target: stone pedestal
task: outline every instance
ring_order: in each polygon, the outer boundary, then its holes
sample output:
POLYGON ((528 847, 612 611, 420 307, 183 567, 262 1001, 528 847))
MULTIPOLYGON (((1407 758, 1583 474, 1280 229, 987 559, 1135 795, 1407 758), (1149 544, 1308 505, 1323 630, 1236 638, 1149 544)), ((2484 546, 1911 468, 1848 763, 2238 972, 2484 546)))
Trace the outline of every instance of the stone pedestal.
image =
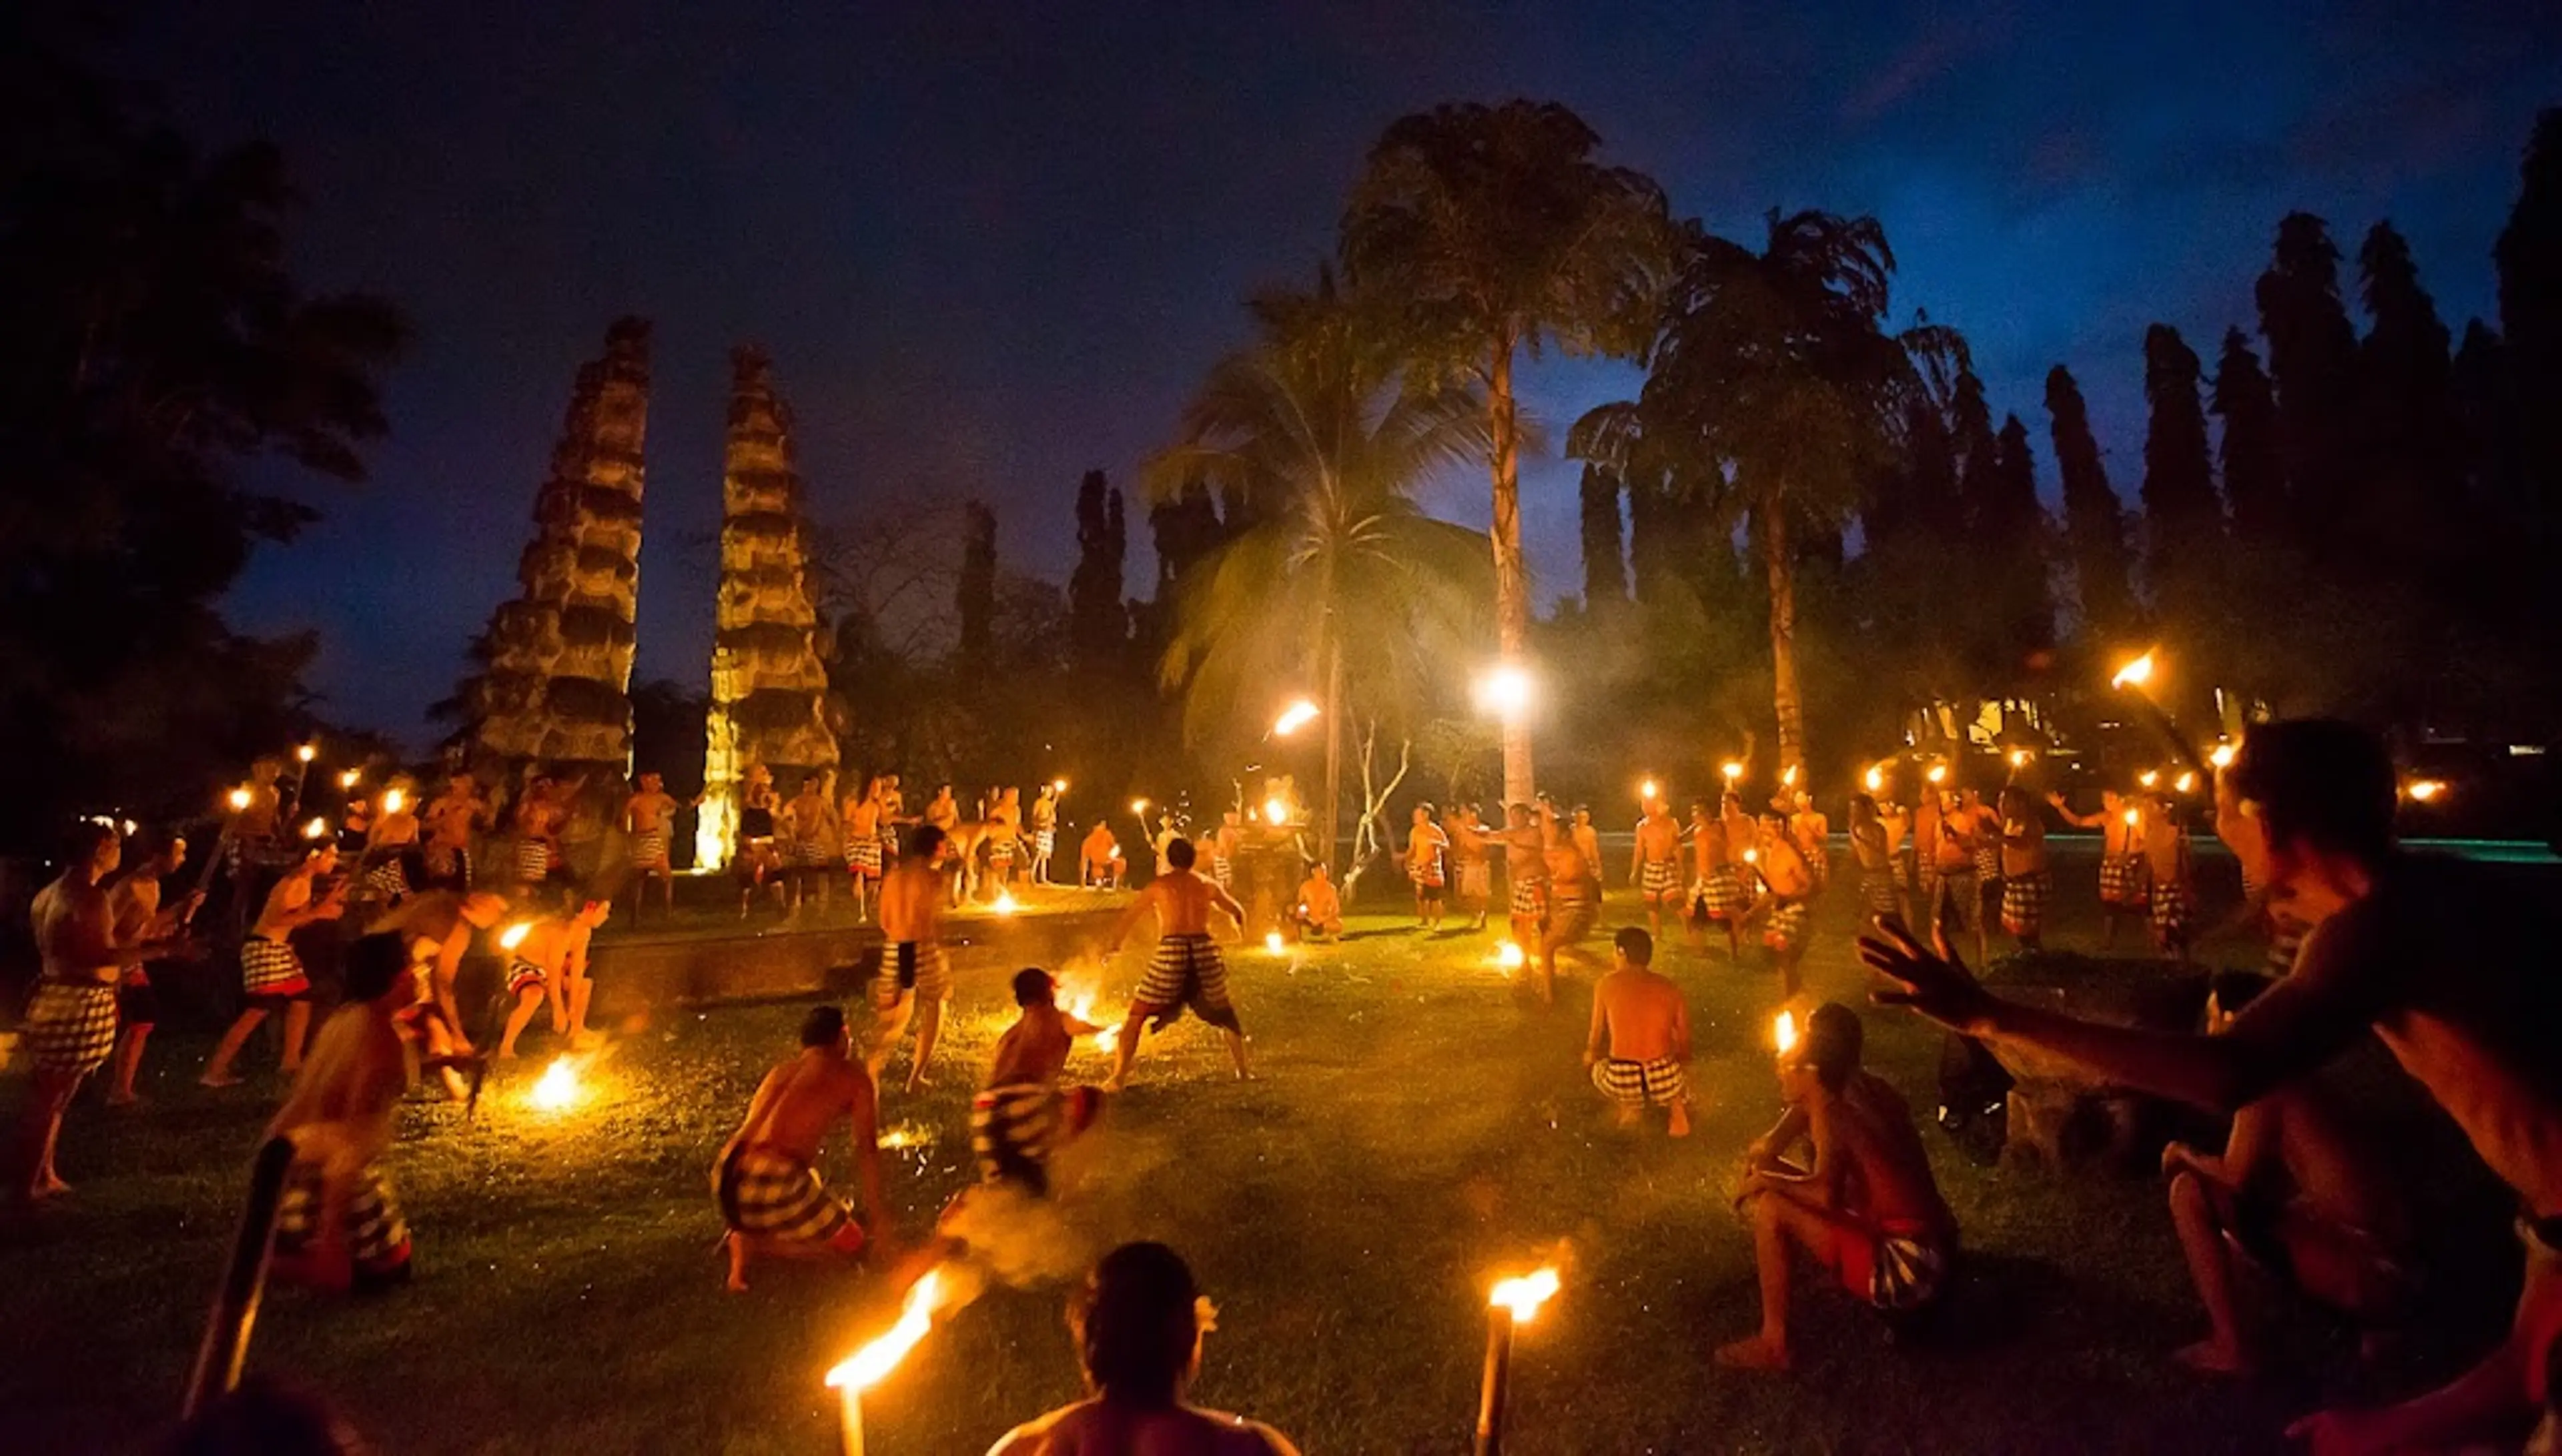
MULTIPOLYGON (((2095 1168, 2144 1172, 2163 1135, 2167 1109, 2156 1099, 2105 1083, 2059 1059, 2019 1048, 1998 1046, 1994 1054, 2017 1080, 2008 1098, 2004 1164, 2075 1170, 2095 1168)), ((2016 959, 1986 981, 2003 998, 2106 1024, 2161 1031, 2188 1031, 2198 1028, 2206 996, 2206 971, 2192 965, 2171 962, 2103 960, 2058 954, 2016 959)))

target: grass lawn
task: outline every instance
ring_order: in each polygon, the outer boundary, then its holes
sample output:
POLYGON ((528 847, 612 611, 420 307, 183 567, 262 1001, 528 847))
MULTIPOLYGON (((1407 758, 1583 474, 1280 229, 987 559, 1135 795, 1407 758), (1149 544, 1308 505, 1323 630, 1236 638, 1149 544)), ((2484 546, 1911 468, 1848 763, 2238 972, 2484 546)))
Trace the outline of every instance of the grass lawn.
MULTIPOLYGON (((2020 1174, 1969 1166, 1935 1130, 1927 1138, 1973 1256, 1959 1317, 1943 1343, 1902 1350, 1842 1300, 1800 1293, 1801 1369, 1792 1377, 1747 1377, 1713 1368, 1707 1353, 1755 1319, 1748 1244, 1723 1192, 1740 1146, 1773 1117, 1765 974, 1677 947, 1664 960, 1690 994, 1700 1046, 1698 1134, 1686 1143, 1616 1132, 1580 1073, 1583 983, 1553 1012, 1527 1006, 1487 962, 1492 937, 1426 938, 1371 915, 1352 944, 1275 959, 1240 954, 1233 988, 1254 1040, 1259 1080, 1230 1082, 1216 1037, 1194 1021, 1149 1046, 1131 1090, 1110 1109, 1070 1218, 1089 1253, 1125 1238, 1160 1237, 1184 1251, 1222 1312, 1195 1396, 1272 1421, 1312 1452, 1440 1453, 1467 1449, 1492 1273, 1572 1241, 1565 1292, 1523 1337, 1516 1364, 1513 1448, 1525 1452, 2208 1452, 2274 1450, 2285 1419, 2326 1395, 2367 1390, 2318 1327, 2289 1332, 2317 1372, 2249 1385, 2200 1383, 2164 1358, 2202 1328, 2153 1183, 2020 1174)), ((391 1165, 420 1244, 418 1283, 370 1303, 271 1295, 251 1363, 330 1391, 385 1452, 826 1451, 834 1433, 821 1371, 890 1321, 897 1291, 860 1271, 767 1267, 746 1295, 723 1294, 705 1172, 763 1070, 791 1047, 799 1004, 687 1013, 625 1029, 584 1112, 546 1118, 524 1102, 535 1067, 494 1077, 476 1127, 443 1104, 415 1103, 391 1165)), ((0 1233, 0 1317, 19 1332, 0 1367, 0 1446, 29 1451, 113 1449, 146 1443, 179 1394, 274 1082, 214 1095, 191 1085, 203 1045, 176 1036, 151 1051, 157 1103, 139 1116, 77 1106, 63 1163, 74 1197, 0 1233)), ((1077 1393, 1055 1287, 993 1290, 948 1320, 866 1403, 874 1452, 980 1452, 1007 1426, 1077 1393)), ((939 1084, 920 1098, 887 1093, 885 1121, 915 1145, 883 1156, 911 1236, 971 1178, 965 1104, 998 1029, 1001 977, 966 972, 939 1084)), ((1929 1108, 1939 1038, 1909 1016, 1869 1012, 1871 1062, 1929 1108)), ((1846 892, 1825 908, 1809 971, 1817 994, 1859 998, 1846 892)), ((2063 877, 2064 945, 2087 944, 2088 865, 2063 877)), ((1127 955, 1108 980, 1107 1007, 1125 997, 1140 967, 1127 955)), ((1609 924, 1635 913, 1614 894, 1609 924)))

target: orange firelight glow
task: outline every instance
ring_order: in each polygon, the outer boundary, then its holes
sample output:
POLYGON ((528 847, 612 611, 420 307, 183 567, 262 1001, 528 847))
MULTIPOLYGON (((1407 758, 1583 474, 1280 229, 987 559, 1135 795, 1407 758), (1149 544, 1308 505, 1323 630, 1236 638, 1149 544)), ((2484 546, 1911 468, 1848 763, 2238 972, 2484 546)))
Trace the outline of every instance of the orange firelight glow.
POLYGON ((1773 1042, 1778 1054, 1787 1055, 1795 1049, 1798 1038, 1797 1026, 1792 1011, 1782 1010, 1775 1014, 1773 1025, 1773 1042))
POLYGON ((536 1081, 528 1099, 537 1110, 548 1113, 568 1112, 586 1098, 586 1092, 576 1065, 569 1055, 555 1057, 536 1081))
POLYGON ((2155 667, 2154 653, 2149 649, 2123 666, 2111 677, 2111 688, 2143 687, 2153 674, 2155 667))
POLYGON ((899 1319, 888 1332, 851 1355, 826 1373, 824 1383, 829 1388, 858 1393, 886 1377, 931 1329, 932 1316, 937 1307, 942 1271, 939 1267, 928 1271, 906 1292, 899 1319))
POLYGON ((244 787, 231 791, 227 797, 228 806, 235 812, 244 812, 249 809, 253 798, 251 791, 244 787))
POLYGON ((2209 763, 2216 769, 2221 770, 2230 767, 2238 756, 2238 747, 2230 743, 2220 743, 2209 753, 2209 763))
POLYGON ((406 795, 400 789, 388 789, 382 797, 382 812, 387 815, 395 815, 402 812, 406 803, 406 795))
POLYGON ((1555 1267, 1544 1267, 1529 1275, 1497 1282, 1491 1292, 1490 1305, 1509 1309, 1515 1324, 1528 1324, 1535 1318, 1545 1303, 1558 1292, 1561 1286, 1560 1275, 1555 1267))

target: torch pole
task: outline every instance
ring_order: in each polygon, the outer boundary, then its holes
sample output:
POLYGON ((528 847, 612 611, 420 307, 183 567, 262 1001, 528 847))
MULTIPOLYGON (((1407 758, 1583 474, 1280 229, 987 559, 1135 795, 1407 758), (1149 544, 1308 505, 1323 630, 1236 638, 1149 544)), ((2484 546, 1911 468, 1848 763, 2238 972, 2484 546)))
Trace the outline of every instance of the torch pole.
POLYGON ((1517 1322, 1510 1306, 1490 1306, 1489 1331, 1480 1406, 1473 1450, 1476 1456, 1500 1456, 1503 1446, 1503 1426, 1511 1361, 1517 1322))
POLYGON ((840 1456, 864 1456, 864 1437, 859 1390, 848 1383, 841 1391, 840 1456))
POLYGON ((2214 771, 2175 724, 2166 711, 2142 687, 2133 687, 2130 692, 2150 723, 2165 741, 2173 756, 2185 767, 2197 773, 2202 780, 2211 784, 2215 776, 2214 771))
POLYGON ((247 1203, 183 1400, 182 1418, 194 1418, 211 1399, 237 1388, 261 1302, 280 1195, 295 1155, 291 1141, 277 1136, 263 1145, 254 1164, 247 1203))

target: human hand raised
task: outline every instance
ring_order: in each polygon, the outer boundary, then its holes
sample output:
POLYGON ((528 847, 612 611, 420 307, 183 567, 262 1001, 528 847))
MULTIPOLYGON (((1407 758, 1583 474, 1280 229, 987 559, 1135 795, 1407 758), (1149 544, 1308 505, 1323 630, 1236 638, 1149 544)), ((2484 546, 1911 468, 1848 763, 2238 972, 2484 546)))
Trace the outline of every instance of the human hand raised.
POLYGON ((1895 984, 1893 988, 1872 991, 1871 1001, 1876 1004, 1905 1006, 1963 1034, 1982 1034, 1994 1001, 1935 929, 1936 952, 1925 950, 1907 928, 1882 916, 1873 918, 1871 934, 1862 937, 1858 945, 1860 957, 1873 973, 1895 984))

